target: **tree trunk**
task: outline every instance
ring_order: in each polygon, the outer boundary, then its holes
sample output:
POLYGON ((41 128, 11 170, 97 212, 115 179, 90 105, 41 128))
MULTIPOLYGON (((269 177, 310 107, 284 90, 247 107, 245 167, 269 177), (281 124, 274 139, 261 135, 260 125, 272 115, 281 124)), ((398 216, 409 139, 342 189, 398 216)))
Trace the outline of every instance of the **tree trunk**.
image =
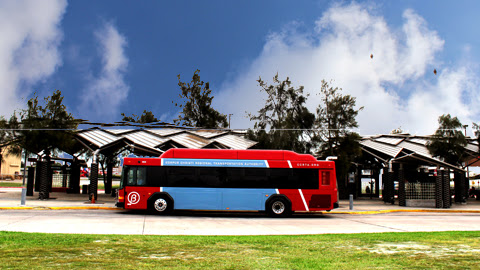
POLYGON ((106 176, 105 165, 106 159, 107 158, 103 159, 101 163, 100 163, 102 171, 102 175, 104 186, 106 185, 106 176))

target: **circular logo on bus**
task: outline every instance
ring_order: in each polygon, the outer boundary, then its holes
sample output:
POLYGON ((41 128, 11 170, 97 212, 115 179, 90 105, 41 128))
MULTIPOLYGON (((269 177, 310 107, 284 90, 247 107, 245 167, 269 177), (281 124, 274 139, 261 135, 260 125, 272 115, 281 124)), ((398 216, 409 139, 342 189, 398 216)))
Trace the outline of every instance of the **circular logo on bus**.
POLYGON ((129 193, 127 198, 131 205, 132 204, 136 204, 140 201, 140 197, 139 193, 135 192, 131 192, 129 193))

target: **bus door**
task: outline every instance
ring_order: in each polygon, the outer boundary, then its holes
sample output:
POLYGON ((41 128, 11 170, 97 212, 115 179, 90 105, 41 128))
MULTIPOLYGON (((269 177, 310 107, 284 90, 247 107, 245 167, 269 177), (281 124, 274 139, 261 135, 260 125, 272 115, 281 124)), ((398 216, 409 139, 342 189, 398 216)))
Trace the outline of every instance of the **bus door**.
POLYGON ((147 209, 147 201, 150 196, 151 192, 151 188, 146 187, 146 167, 126 167, 126 171, 125 173, 126 177, 125 192, 125 209, 147 209))

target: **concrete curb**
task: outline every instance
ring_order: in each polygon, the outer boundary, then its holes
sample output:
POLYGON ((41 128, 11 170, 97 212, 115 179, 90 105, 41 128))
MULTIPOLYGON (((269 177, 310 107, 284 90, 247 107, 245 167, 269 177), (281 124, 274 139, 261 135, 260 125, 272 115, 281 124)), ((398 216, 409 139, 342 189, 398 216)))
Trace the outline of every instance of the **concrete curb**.
POLYGON ((450 210, 422 209, 393 209, 391 210, 386 210, 364 211, 356 211, 334 212, 327 212, 324 214, 349 214, 353 215, 370 214, 382 214, 386 213, 405 212, 410 212, 435 213, 480 213, 480 210, 450 210))

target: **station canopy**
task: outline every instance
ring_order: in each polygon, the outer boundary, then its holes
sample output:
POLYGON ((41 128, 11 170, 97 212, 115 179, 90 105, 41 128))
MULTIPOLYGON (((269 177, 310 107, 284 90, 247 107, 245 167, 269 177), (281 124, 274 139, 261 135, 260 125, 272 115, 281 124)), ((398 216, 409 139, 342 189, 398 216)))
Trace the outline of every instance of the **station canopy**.
POLYGON ((258 143, 245 138, 245 133, 227 130, 190 129, 169 127, 165 128, 129 129, 104 129, 95 127, 93 128, 79 131, 75 134, 75 138, 88 149, 108 156, 119 152, 124 149, 128 149, 137 155, 154 156, 158 156, 170 148, 180 148, 201 149, 205 148, 214 149, 249 149, 258 143))
POLYGON ((389 162, 395 162, 416 163, 420 165, 436 166, 463 171, 468 166, 478 166, 479 160, 478 153, 479 147, 476 140, 468 139, 468 143, 465 147, 466 158, 464 161, 464 166, 460 167, 445 162, 431 155, 427 147, 432 138, 431 136, 418 136, 407 134, 390 134, 388 135, 384 135, 364 136, 360 142, 361 147, 363 152, 372 156, 380 162, 386 164, 389 162))

